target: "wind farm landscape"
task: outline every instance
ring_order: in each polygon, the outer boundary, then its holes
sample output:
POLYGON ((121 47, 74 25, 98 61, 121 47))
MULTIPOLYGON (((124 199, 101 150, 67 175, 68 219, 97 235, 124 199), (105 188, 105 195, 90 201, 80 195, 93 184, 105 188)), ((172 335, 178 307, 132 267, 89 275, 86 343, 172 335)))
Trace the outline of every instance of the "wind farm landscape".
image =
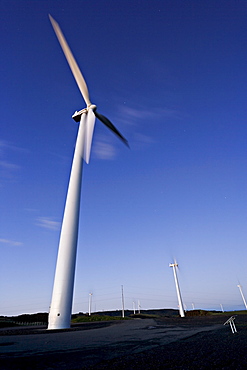
POLYGON ((10 0, 1 3, 4 58, 1 62, 3 83, 1 116, 0 159, 1 218, 0 223, 1 273, 0 300, 0 354, 3 361, 1 369, 16 368, 20 356, 22 368, 121 368, 131 369, 134 362, 139 368, 196 368, 211 367, 243 368, 246 361, 243 342, 246 338, 247 322, 246 221, 247 217, 246 116, 247 4, 243 1, 209 1, 204 4, 194 1, 123 1, 119 3, 112 0, 72 1, 44 1, 10 0), (173 360, 177 347, 184 348, 180 359, 173 360), (60 362, 55 360, 58 353, 62 356, 60 362))

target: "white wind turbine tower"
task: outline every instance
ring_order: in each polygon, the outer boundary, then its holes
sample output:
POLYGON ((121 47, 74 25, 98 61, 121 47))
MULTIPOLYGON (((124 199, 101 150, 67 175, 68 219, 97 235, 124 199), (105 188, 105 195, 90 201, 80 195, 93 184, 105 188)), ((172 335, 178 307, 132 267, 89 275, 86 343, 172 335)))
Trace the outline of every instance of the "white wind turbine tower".
POLYGON ((178 266, 178 265, 174 260, 174 263, 168 265, 170 266, 168 267, 172 267, 173 269, 174 276, 176 289, 178 300, 179 308, 179 312, 181 317, 185 317, 183 305, 181 294, 178 281, 177 274, 176 270, 178 266))
POLYGON ((138 300, 138 312, 140 315, 141 307, 140 300, 138 300))
POLYGON ((89 293, 89 311, 88 309, 89 316, 91 316, 91 312, 92 302, 92 297, 93 293, 89 293))
POLYGON ((243 300, 244 304, 247 310, 247 304, 243 293, 242 288, 240 284, 238 284, 237 287, 239 288, 241 296, 243 300))
POLYGON ((50 16, 49 17, 55 32, 81 93, 86 103, 87 107, 77 112, 72 116, 76 122, 80 122, 78 132, 66 200, 60 237, 57 261, 52 298, 49 315, 48 325, 48 329, 62 329, 70 327, 73 295, 74 281, 76 258, 77 245, 79 221, 80 197, 81 189, 83 158, 88 164, 89 160, 94 126, 96 117, 106 125, 110 129, 128 146, 128 142, 113 125, 107 118, 97 112, 95 105, 91 104, 87 87, 84 79, 57 22, 50 16))

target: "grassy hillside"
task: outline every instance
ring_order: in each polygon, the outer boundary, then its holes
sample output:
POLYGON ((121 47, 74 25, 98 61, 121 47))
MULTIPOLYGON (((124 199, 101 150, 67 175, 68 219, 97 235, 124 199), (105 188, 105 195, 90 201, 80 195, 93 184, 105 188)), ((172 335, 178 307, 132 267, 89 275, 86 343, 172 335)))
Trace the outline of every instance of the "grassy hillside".
MULTIPOLYGON (((21 325, 48 325, 48 313, 36 313, 34 314, 25 314, 17 316, 0 316, 0 328, 21 325)), ((122 320, 122 313, 121 309, 116 311, 108 311, 92 313, 92 315, 90 316, 81 312, 72 315, 72 323, 88 322, 103 321, 118 320, 122 320)), ((130 319, 139 318, 143 319, 148 318, 176 317, 179 317, 179 313, 178 310, 168 309, 154 309, 152 310, 141 310, 140 314, 138 313, 134 315, 133 311, 125 310, 125 319, 130 319)), ((228 317, 232 315, 247 315, 247 310, 239 311, 231 311, 222 313, 221 311, 192 310, 191 310, 186 312, 186 317, 193 317, 213 315, 219 315, 228 317)))

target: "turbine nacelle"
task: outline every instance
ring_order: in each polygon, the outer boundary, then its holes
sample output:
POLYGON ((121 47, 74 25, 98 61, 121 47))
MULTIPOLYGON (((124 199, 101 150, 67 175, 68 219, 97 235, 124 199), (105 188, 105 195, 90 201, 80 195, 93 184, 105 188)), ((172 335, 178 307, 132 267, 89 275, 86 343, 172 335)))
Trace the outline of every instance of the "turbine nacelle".
POLYGON ((93 109, 91 110, 95 111, 97 107, 95 107, 97 106, 92 104, 88 106, 86 107, 88 108, 85 108, 79 111, 74 111, 76 112, 72 115, 72 119, 73 118, 75 122, 80 122, 81 118, 82 113, 83 114, 87 114, 89 109, 93 109))
POLYGON ((176 263, 173 263, 169 264, 169 267, 178 267, 178 264, 176 263))

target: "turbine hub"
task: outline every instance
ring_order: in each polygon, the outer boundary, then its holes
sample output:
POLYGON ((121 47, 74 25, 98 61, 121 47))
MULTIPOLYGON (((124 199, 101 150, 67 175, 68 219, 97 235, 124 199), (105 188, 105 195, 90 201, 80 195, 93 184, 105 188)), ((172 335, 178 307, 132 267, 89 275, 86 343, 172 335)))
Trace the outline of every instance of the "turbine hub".
POLYGON ((90 109, 94 110, 93 111, 97 108, 96 105, 92 104, 91 104, 87 106, 87 110, 90 109))

